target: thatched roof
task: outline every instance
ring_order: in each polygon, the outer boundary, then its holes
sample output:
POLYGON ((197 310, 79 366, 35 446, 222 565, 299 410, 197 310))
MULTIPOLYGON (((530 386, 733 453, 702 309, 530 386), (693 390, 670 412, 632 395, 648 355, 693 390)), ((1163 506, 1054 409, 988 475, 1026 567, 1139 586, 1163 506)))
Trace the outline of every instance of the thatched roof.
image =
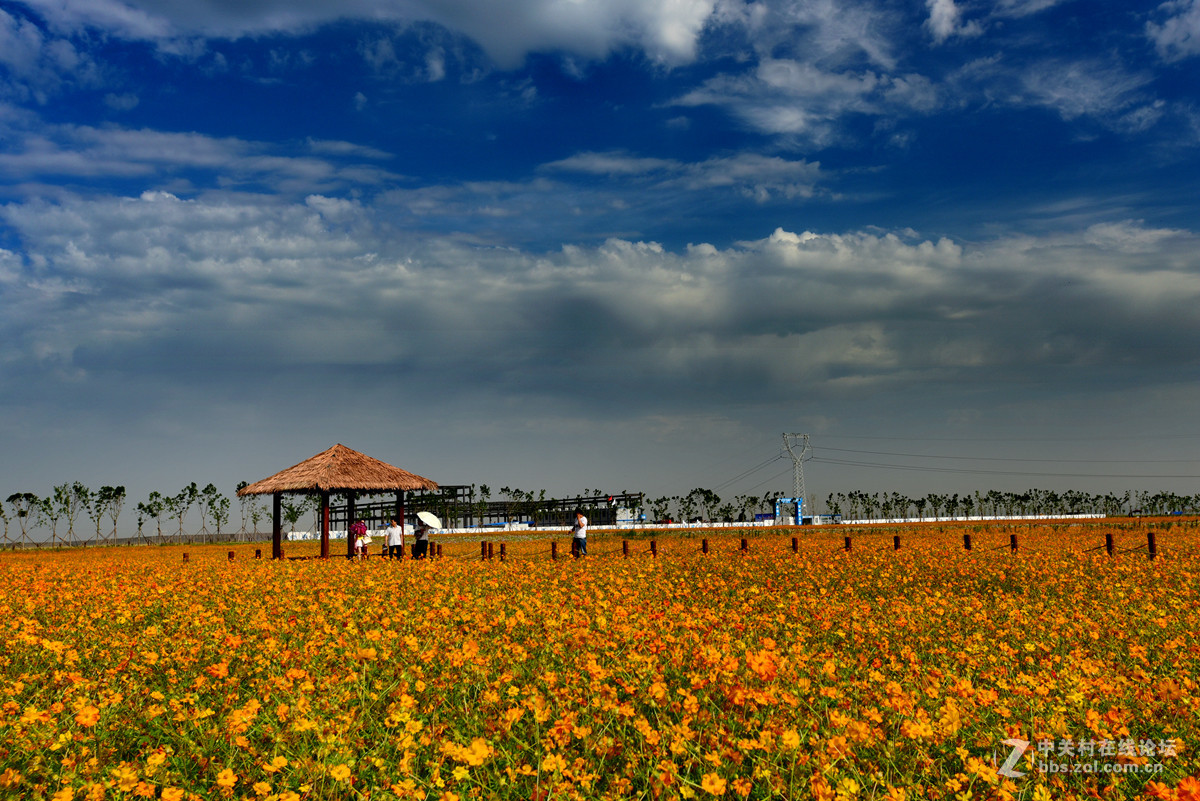
POLYGON ((398 468, 338 444, 331 448, 285 470, 247 486, 237 492, 238 496, 283 492, 300 493, 325 491, 332 492, 354 491, 359 492, 379 492, 419 490, 438 490, 436 482, 398 468))

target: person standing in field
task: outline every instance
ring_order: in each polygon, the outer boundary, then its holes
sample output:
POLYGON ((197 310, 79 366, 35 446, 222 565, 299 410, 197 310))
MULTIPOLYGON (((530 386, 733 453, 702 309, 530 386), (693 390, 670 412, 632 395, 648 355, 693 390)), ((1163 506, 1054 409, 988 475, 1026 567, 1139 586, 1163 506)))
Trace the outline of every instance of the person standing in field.
POLYGON ((571 529, 573 537, 572 544, 572 550, 577 558, 586 555, 586 540, 588 520, 578 508, 575 512, 575 522, 571 529))
POLYGON ((415 541, 413 545, 413 558, 416 559, 424 558, 428 555, 430 526, 418 517, 416 522, 415 541))
POLYGON ((353 522, 349 528, 348 535, 351 539, 351 545, 352 551, 357 559, 361 559, 366 553, 366 537, 367 531, 366 524, 360 519, 353 522))
POLYGON ((404 536, 404 529, 395 519, 391 519, 391 524, 386 530, 385 534, 386 552, 390 559, 395 559, 402 558, 403 554, 404 536))

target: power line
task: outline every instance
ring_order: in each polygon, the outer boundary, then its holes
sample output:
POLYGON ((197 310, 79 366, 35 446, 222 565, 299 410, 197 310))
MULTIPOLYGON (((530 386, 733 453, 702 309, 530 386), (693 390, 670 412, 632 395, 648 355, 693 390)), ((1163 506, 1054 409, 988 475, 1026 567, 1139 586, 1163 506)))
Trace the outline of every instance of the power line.
POLYGON ((1023 462, 1040 463, 1074 463, 1097 464, 1153 464, 1198 463, 1200 459, 1133 460, 1070 459, 1056 459, 1000 457, 964 456, 953 456, 845 449, 822 446, 819 450, 870 455, 881 455, 931 459, 943 459, 975 461, 1023 462))
POLYGON ((884 469, 942 473, 1048 477, 1065 478, 1128 479, 1198 479, 1200 475, 1113 474, 1064 473, 1050 472, 994 470, 975 468, 959 468, 893 464, 835 459, 820 459, 814 456, 814 461, 818 460, 825 464, 834 464, 838 465, 884 469))

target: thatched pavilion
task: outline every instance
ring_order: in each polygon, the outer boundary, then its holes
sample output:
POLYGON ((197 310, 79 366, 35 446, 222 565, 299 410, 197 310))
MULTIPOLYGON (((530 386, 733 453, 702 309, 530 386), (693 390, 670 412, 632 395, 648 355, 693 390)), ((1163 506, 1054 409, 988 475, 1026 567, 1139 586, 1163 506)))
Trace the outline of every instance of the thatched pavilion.
MULTIPOLYGON (((404 520, 404 492, 416 490, 438 490, 438 485, 433 481, 398 468, 338 444, 331 448, 272 476, 248 485, 237 492, 237 496, 269 494, 273 496, 273 559, 282 558, 281 504, 283 494, 320 494, 321 557, 329 556, 329 502, 332 493, 346 494, 350 521, 354 519, 355 496, 360 493, 375 494, 396 491, 396 520, 404 520)), ((347 556, 353 556, 351 540, 347 537, 347 556)))

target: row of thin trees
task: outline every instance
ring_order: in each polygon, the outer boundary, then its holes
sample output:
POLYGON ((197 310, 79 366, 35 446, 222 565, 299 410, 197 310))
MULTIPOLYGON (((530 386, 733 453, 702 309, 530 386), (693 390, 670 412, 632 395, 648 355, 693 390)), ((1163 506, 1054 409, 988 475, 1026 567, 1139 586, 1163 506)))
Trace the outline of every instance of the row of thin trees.
MULTIPOLYGON (((1170 492, 1129 491, 1122 494, 1031 489, 1021 492, 991 491, 960 494, 931 493, 915 498, 896 492, 831 492, 825 500, 825 513, 849 519, 877 520, 952 517, 1077 514, 1130 515, 1200 514, 1200 495, 1181 495, 1170 492)), ((4 546, 47 545, 51 547, 117 542, 118 521, 127 499, 125 486, 106 486, 93 491, 78 481, 53 487, 45 498, 29 492, 12 493, 0 507, 4 546)), ((270 512, 262 496, 238 497, 242 526, 235 532, 228 528, 232 502, 211 483, 200 489, 194 481, 172 495, 152 491, 145 501, 136 503, 137 541, 181 542, 193 537, 236 538, 257 535, 261 523, 269 522, 270 512), (186 523, 193 510, 199 514, 199 529, 188 532, 186 523)), ((710 489, 696 488, 686 494, 657 497, 632 510, 636 518, 644 514, 652 521, 748 521, 758 513, 771 514, 782 493, 742 494, 726 500, 710 489)), ((287 497, 282 501, 282 517, 292 531, 305 514, 317 515, 319 500, 316 495, 287 497)), ((535 492, 503 487, 499 495, 532 518, 546 500, 546 490, 535 492)), ((493 493, 487 485, 480 485, 478 495, 472 485, 469 500, 485 511, 493 493)), ((586 489, 580 497, 601 505, 608 496, 598 490, 586 489)))

